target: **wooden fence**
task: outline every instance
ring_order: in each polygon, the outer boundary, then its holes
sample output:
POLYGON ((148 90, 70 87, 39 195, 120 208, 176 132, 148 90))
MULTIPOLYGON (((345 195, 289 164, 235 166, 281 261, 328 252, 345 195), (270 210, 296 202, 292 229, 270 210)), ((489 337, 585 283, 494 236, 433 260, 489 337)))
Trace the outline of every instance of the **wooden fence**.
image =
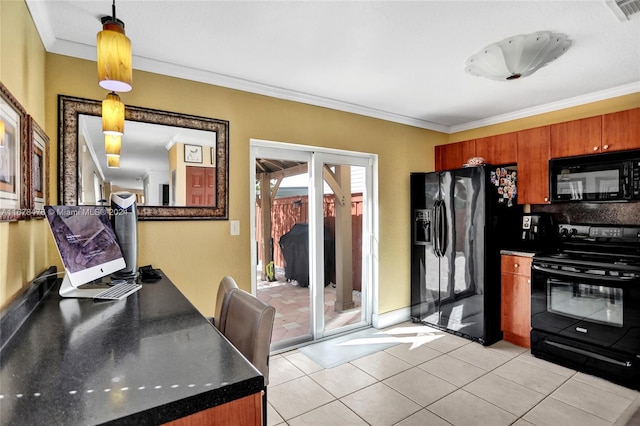
MULTIPOLYGON (((280 237, 285 234, 297 223, 308 223, 308 196, 291 196, 274 200, 272 208, 272 246, 274 265, 285 268, 285 261, 279 245, 280 237)), ((352 216, 352 268, 353 290, 361 291, 362 253, 362 225, 363 203, 362 193, 352 194, 351 206, 352 216)), ((324 226, 335 241, 335 198, 333 194, 324 195, 323 207, 324 213, 324 226)), ((257 225, 256 230, 256 240, 260 242, 261 234, 261 226, 259 219, 261 215, 261 208, 256 206, 257 225)), ((262 245, 258 243, 258 258, 263 260, 262 251, 262 245)), ((335 283, 335 275, 330 280, 335 283)))

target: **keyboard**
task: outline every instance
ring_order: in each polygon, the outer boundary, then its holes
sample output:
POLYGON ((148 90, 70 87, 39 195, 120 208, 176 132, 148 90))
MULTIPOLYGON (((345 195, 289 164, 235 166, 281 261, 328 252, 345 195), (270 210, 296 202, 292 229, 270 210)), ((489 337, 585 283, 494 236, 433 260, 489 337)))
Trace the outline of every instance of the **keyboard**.
POLYGON ((124 283, 115 285, 101 292, 94 296, 94 299, 117 300, 121 300, 132 294, 140 289, 142 285, 135 283, 124 282, 124 283))

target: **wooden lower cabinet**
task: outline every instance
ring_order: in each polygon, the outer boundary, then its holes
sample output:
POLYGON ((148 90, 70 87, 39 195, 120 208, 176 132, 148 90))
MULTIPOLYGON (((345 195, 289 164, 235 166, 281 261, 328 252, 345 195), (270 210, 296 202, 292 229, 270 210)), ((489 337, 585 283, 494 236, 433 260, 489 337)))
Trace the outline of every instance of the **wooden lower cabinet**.
POLYGON ((258 426, 262 425, 262 398, 261 393, 257 393, 213 407, 173 421, 165 424, 171 426, 227 426, 231 425, 254 426, 258 426))
POLYGON ((503 332, 503 339, 519 346, 530 348, 530 336, 531 324, 530 320, 531 312, 530 306, 531 278, 531 258, 529 257, 510 255, 502 255, 501 262, 501 328, 503 332))

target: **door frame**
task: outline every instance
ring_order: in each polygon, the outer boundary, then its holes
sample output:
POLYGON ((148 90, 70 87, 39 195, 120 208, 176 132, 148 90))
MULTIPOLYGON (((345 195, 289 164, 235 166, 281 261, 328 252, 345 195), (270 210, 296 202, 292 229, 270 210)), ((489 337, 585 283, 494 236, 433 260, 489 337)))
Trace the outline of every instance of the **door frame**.
MULTIPOLYGON (((324 328, 324 309, 317 309, 319 301, 324 299, 323 286, 314 285, 311 295, 314 314, 311 320, 312 342, 336 334, 340 334, 353 329, 371 325, 375 306, 378 306, 378 222, 378 156, 373 154, 272 141, 251 138, 250 143, 250 177, 251 187, 249 192, 250 204, 250 230, 256 229, 255 201, 256 197, 256 159, 271 156, 277 151, 277 158, 299 160, 306 156, 309 166, 309 203, 313 205, 309 210, 309 228, 310 238, 309 257, 309 272, 313 282, 322 282, 323 268, 316 267, 323 264, 323 208, 322 203, 323 191, 316 188, 323 188, 322 165, 328 161, 348 165, 367 167, 371 178, 366 180, 366 196, 364 200, 363 241, 362 262, 363 266, 362 283, 362 308, 365 321, 326 332, 324 328)), ((257 238, 253 230, 250 235, 251 260, 252 264, 251 271, 252 294, 257 294, 257 269, 253 265, 257 264, 257 238)))

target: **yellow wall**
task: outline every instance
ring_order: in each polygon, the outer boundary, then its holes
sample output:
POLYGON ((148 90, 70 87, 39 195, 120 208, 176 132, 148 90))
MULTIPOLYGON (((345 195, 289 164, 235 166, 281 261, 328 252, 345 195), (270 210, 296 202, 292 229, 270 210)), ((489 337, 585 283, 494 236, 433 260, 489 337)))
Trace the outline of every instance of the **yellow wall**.
MULTIPOLYGON (((45 117, 45 84, 44 77, 46 56, 44 49, 24 1, 0 1, 0 80, 33 118, 44 128, 46 124, 45 117)), ((48 266, 47 243, 47 225, 42 219, 16 222, 0 222, 0 306, 3 306, 19 292, 21 288, 48 266)))

